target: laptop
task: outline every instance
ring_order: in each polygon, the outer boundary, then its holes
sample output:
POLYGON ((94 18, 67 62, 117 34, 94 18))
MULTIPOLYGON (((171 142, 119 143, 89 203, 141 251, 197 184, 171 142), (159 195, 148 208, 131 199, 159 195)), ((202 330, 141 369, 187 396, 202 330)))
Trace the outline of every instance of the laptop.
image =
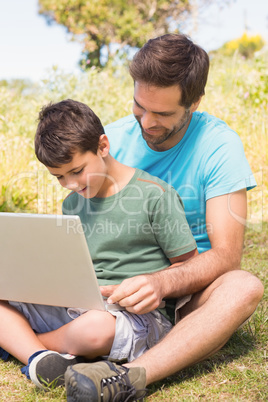
POLYGON ((0 215, 0 299, 4 300, 17 301, 40 304, 88 309, 106 310, 99 287, 80 219, 78 216, 29 214, 19 213, 2 213, 0 215))

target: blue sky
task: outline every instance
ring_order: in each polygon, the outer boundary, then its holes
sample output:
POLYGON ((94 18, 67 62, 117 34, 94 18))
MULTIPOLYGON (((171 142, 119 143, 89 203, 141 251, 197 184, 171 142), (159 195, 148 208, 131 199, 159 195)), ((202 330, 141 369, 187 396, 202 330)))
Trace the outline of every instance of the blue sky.
MULTIPOLYGON (((0 79, 21 78, 28 78, 35 80, 45 78, 51 68, 56 65, 66 72, 73 72, 78 71, 77 65, 83 46, 76 42, 70 42, 65 29, 56 25, 48 26, 44 17, 38 15, 38 0, 0 0, 0 79)), ((245 25, 247 25, 249 34, 261 34, 268 43, 268 5, 267 0, 232 0, 232 4, 219 11, 218 7, 210 6, 200 16, 195 30, 190 27, 185 33, 190 34, 194 40, 208 51, 219 47, 227 41, 240 37, 244 31, 245 25)))

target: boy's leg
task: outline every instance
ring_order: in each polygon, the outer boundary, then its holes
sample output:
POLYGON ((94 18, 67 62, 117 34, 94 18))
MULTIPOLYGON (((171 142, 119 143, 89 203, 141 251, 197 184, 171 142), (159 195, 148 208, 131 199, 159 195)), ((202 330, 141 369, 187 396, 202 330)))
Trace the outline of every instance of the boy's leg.
POLYGON ((86 357, 91 360, 99 356, 108 355, 113 343, 115 333, 116 319, 110 313, 101 311, 92 310, 83 314, 79 317, 72 321, 53 331, 37 335, 46 348, 51 350, 38 355, 30 362, 29 369, 30 378, 38 387, 43 388, 50 384, 57 386, 64 384, 64 374, 68 366, 78 363, 81 356, 86 357), (72 355, 65 355, 66 351, 72 355), (55 379, 57 382, 55 385, 55 379))
POLYGON ((27 377, 32 379, 37 386, 43 387, 43 383, 40 379, 39 374, 43 374, 44 378, 52 381, 56 378, 61 377, 57 385, 61 385, 64 373, 68 365, 86 361, 73 355, 86 355, 90 358, 109 353, 113 341, 115 328, 115 317, 106 312, 93 311, 86 313, 74 321, 69 317, 65 309, 21 303, 12 303, 17 307, 11 306, 7 301, 0 301, 0 321, 1 325, 0 338, 0 346, 22 362, 27 366, 23 368, 23 372, 27 377), (43 331, 46 327, 47 332, 43 334, 44 342, 42 340, 42 335, 35 332, 43 331), (61 355, 54 350, 61 352, 70 353, 69 355, 61 355), (50 331, 53 327, 57 329, 50 331))
POLYGON ((80 363, 86 361, 86 359, 70 355, 61 355, 53 351, 47 351, 45 345, 37 338, 36 331, 48 331, 52 328, 57 328, 61 325, 63 325, 71 319, 66 312, 66 309, 56 307, 14 302, 0 301, 0 347, 2 347, 2 357, 9 353, 26 365, 20 371, 37 385, 43 387, 35 375, 34 379, 29 371, 32 361, 35 361, 35 366, 37 360, 44 357, 53 356, 53 366, 50 365, 49 371, 49 375, 53 380, 61 374, 62 378, 57 385, 63 384, 63 375, 68 365, 80 363))
POLYGON ((36 335, 45 348, 47 349, 56 351, 60 353, 69 353, 75 355, 83 356, 89 359, 93 359, 99 356, 109 355, 114 340, 116 323, 116 318, 108 312, 104 311, 90 310, 72 321, 53 331, 36 335))
POLYGON ((11 306, 5 301, 0 301, 0 323, 1 327, 0 334, 0 346, 23 363, 26 364, 28 363, 28 358, 34 353, 41 350, 46 349, 42 343, 38 338, 32 329, 28 321, 18 310, 11 306))

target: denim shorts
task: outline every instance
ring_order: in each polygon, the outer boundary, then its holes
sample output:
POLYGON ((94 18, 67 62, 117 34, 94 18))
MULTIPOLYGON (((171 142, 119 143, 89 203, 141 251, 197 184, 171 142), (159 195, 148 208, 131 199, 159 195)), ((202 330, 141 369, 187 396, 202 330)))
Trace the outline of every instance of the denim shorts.
MULTIPOLYGON (((110 360, 118 361, 123 360, 131 361, 142 355, 147 350, 154 346, 158 342, 171 330, 172 324, 157 310, 141 315, 133 314, 126 311, 108 310, 111 314, 116 317, 116 328, 114 341, 109 356, 103 356, 110 360)), ((62 307, 58 307, 9 301, 9 303, 24 315, 29 322, 33 330, 37 333, 42 333, 54 330, 70 322, 78 316, 87 310, 69 309, 62 307)))

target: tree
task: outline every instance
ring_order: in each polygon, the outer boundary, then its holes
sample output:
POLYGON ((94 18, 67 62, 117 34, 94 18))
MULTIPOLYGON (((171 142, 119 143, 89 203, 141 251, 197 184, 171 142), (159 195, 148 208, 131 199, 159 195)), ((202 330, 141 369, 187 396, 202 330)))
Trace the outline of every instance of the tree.
MULTIPOLYGON (((196 1, 192 0, 79 0, 39 0, 39 13, 45 16, 49 24, 55 22, 66 27, 71 34, 73 39, 82 41, 84 44, 83 56, 85 61, 85 66, 97 65, 102 66, 101 53, 105 48, 107 55, 107 59, 113 53, 115 48, 114 44, 119 44, 121 49, 127 45, 131 47, 140 47, 151 37, 162 35, 169 32, 179 30, 179 24, 185 16, 190 14, 192 5, 196 5, 196 1)), ((203 3, 208 3, 212 0, 202 0, 203 3)), ((220 3, 225 0, 216 0, 220 3)))

